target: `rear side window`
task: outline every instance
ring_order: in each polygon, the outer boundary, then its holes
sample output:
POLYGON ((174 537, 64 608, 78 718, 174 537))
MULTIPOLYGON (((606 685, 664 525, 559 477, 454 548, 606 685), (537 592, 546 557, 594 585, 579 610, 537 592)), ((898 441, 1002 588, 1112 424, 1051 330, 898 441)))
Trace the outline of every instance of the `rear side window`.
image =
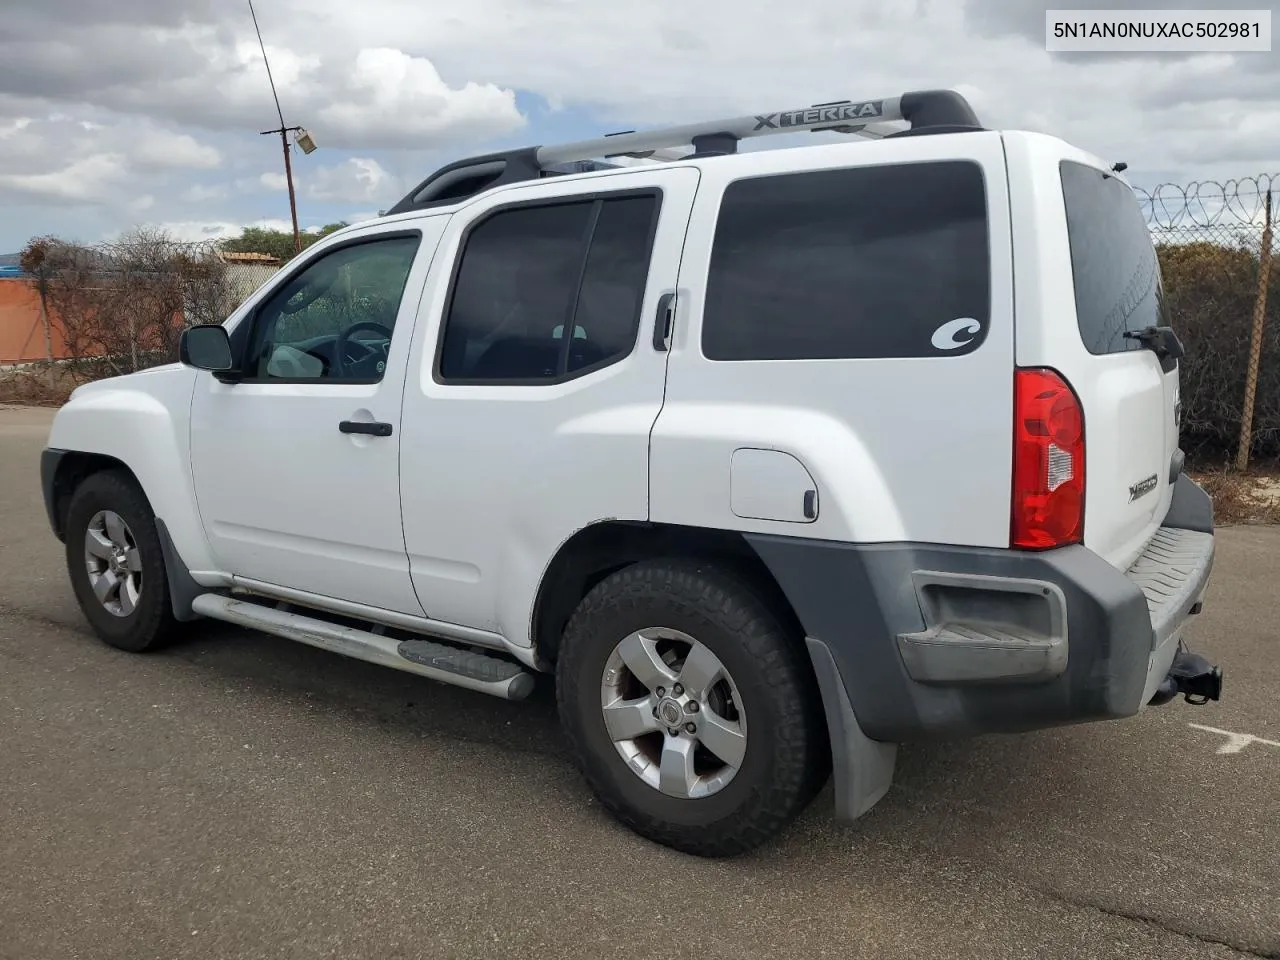
POLYGON ((611 364, 630 354, 635 346, 660 198, 654 193, 511 208, 497 212, 474 227, 465 241, 446 319, 437 373, 443 382, 494 383, 554 383, 611 364))
POLYGON ((1123 337, 1125 332, 1168 323, 1158 260, 1141 209, 1130 188, 1124 182, 1095 168, 1072 161, 1062 161, 1059 168, 1065 204, 1078 326, 1084 346, 1093 354, 1107 354, 1142 348, 1141 342, 1123 337))
POLYGON ((925 357, 969 353, 984 341, 990 313, 990 262, 985 184, 980 165, 967 161, 944 161, 787 174, 736 181, 725 191, 713 246, 703 323, 702 348, 708 359, 724 361, 925 357))
POLYGON ((645 291, 650 261, 649 250, 657 199, 651 195, 606 201, 602 206, 591 240, 575 314, 575 338, 588 338, 598 349, 600 357, 596 359, 577 350, 570 351, 567 362, 569 374, 602 358, 619 357, 630 353, 637 337, 637 323, 645 291))

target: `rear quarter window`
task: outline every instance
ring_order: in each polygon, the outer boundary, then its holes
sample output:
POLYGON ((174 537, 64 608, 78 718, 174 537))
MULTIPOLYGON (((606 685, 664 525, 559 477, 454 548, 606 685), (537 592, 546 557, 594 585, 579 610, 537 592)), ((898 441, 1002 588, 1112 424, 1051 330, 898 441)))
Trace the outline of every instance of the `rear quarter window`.
POLYGON ((941 161, 806 172, 745 179, 731 183, 724 193, 712 250, 702 330, 703 355, 717 361, 926 357, 962 354, 976 350, 985 339, 990 314, 990 261, 986 194, 982 168, 972 161, 941 161))
POLYGON ((1142 349, 1141 343, 1123 335, 1149 326, 1168 325, 1159 263, 1142 211, 1132 191, 1124 182, 1096 168, 1073 161, 1061 161, 1060 172, 1066 216, 1077 319, 1081 339, 1088 350, 1096 355, 1142 349))

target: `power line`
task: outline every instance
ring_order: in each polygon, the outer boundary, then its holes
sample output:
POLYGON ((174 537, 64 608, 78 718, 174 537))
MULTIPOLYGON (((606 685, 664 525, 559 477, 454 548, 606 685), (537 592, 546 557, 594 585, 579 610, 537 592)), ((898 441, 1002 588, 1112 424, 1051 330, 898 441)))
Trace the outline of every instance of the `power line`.
POLYGON ((249 7, 262 53, 281 127, 275 130, 263 131, 263 135, 280 134, 284 158, 294 239, 295 253, 302 251, 296 204, 296 199, 293 181, 288 133, 302 128, 286 126, 264 44, 252 0, 248 0, 249 7))
POLYGON ((247 0, 259 42, 269 80, 281 127, 285 126, 284 120, 265 47, 257 19, 252 0, 247 0))

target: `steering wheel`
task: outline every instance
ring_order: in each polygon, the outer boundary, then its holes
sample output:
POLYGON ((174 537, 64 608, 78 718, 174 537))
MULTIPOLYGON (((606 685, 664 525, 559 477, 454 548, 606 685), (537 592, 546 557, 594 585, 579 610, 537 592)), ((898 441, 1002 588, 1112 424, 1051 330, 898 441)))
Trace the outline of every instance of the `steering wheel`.
POLYGON ((362 357, 348 357, 348 348, 352 342, 350 338, 352 333, 358 330, 367 329, 382 334, 386 341, 381 347, 384 361, 389 351, 389 344, 393 335, 392 331, 384 325, 376 321, 364 320, 350 325, 340 332, 334 344, 334 354, 340 377, 345 377, 350 367, 373 356, 377 348, 360 341, 356 341, 365 351, 362 357))

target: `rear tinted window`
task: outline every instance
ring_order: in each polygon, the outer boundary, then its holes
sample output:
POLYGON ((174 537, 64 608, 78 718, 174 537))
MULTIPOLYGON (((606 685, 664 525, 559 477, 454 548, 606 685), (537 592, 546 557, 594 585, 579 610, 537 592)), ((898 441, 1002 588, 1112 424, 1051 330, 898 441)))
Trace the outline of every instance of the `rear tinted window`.
POLYGON ((471 230, 465 244, 445 323, 439 366, 441 382, 551 382, 615 362, 630 354, 637 341, 639 315, 646 288, 659 196, 650 194, 511 208, 494 213, 471 230))
POLYGON ((967 353, 977 348, 985 337, 990 310, 988 229, 985 188, 981 166, 967 161, 945 161, 800 173, 741 180, 730 185, 724 195, 712 252, 702 333, 703 352, 712 361, 916 357, 967 353))
POLYGON ((1141 343, 1123 336, 1126 331, 1167 324, 1159 264, 1141 209, 1129 186, 1095 168, 1075 162, 1062 161, 1060 168, 1068 231, 1078 326, 1082 340, 1090 353, 1103 354, 1141 348, 1141 343))

